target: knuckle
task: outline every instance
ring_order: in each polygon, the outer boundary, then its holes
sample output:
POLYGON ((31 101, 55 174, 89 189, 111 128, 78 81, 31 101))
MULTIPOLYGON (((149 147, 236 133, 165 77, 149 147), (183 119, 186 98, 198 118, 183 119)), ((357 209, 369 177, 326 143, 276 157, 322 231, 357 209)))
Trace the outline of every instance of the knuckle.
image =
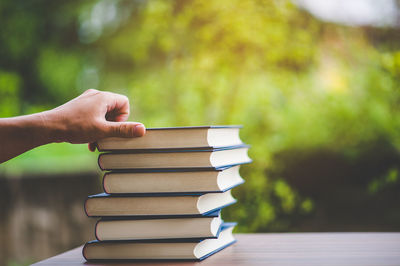
POLYGON ((104 100, 108 100, 109 101, 113 99, 112 95, 113 96, 114 95, 110 92, 106 91, 103 91, 99 92, 102 97, 104 100))
POLYGON ((100 91, 97 90, 92 88, 87 90, 83 93, 95 93, 100 91))
POLYGON ((128 103, 129 103, 129 98, 125 95, 121 95, 123 100, 128 103))
POLYGON ((125 124, 120 124, 118 127, 118 134, 121 135, 125 135, 127 132, 127 128, 125 124))
POLYGON ((132 127, 128 124, 123 123, 118 127, 119 129, 119 135, 124 136, 133 136, 134 134, 134 128, 132 127))

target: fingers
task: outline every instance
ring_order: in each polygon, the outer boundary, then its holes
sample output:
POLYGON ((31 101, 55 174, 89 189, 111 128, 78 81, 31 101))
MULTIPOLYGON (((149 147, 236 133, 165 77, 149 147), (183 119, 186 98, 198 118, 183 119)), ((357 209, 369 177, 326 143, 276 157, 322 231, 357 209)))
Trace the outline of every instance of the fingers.
MULTIPOLYGON (((96 104, 100 104, 101 111, 97 113, 98 119, 97 121, 101 123, 100 128, 100 138, 113 137, 139 137, 144 135, 146 130, 143 124, 135 122, 126 122, 129 116, 130 111, 129 100, 126 96, 109 92, 105 92, 89 89, 82 94, 88 99, 95 100, 96 104)), ((89 143, 88 146, 89 150, 93 151, 97 148, 94 143, 89 143)))
POLYGON ((144 125, 140 123, 134 122, 107 122, 106 125, 106 137, 127 137, 125 138, 134 137, 140 137, 144 135, 146 131, 144 125))
POLYGON ((127 121, 130 113, 130 109, 129 100, 126 96, 110 92, 104 91, 100 91, 93 89, 88 89, 79 97, 88 97, 94 100, 95 99, 99 104, 103 105, 106 120, 111 121, 122 122, 127 121), (98 98, 92 98, 96 96, 98 98))
POLYGON ((94 152, 96 149, 96 143, 88 143, 88 149, 92 152, 94 152))
POLYGON ((106 116, 107 120, 111 121, 122 122, 127 121, 130 111, 129 99, 126 96, 118 94, 107 92, 106 91, 107 103, 108 101, 107 107, 107 111, 106 116))

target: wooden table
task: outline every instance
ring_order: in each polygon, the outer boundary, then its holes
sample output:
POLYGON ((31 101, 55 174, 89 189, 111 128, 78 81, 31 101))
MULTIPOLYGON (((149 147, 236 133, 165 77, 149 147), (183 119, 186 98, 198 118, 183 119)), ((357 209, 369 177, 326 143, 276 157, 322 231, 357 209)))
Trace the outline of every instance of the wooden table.
POLYGON ((284 233, 275 234, 237 234, 238 243, 216 254, 201 262, 182 262, 116 263, 95 264, 86 262, 81 254, 82 246, 59 255, 34 264, 35 266, 56 265, 74 266, 79 265, 176 265, 184 266, 189 265, 303 265, 400 265, 400 233, 284 233))

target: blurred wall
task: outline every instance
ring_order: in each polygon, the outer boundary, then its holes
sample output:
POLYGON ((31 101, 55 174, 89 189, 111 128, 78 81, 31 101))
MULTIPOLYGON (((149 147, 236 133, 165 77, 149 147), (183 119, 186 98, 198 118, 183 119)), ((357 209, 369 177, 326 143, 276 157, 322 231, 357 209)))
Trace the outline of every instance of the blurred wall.
POLYGON ((15 265, 32 263, 60 253, 83 244, 86 241, 94 239, 94 227, 95 219, 89 219, 84 212, 83 204, 87 196, 99 192, 101 188, 98 175, 91 173, 86 174, 51 176, 26 176, 22 178, 0 178, 0 265, 15 265))

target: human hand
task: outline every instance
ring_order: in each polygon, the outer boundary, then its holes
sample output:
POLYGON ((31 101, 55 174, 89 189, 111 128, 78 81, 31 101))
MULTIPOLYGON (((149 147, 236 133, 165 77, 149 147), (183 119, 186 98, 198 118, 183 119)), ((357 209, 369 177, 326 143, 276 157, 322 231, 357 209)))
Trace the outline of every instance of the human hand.
POLYGON ((108 137, 139 137, 145 135, 145 128, 143 124, 136 122, 126 122, 129 115, 129 101, 127 97, 122 95, 90 89, 86 91, 81 95, 74 99, 52 110, 40 113, 44 126, 48 129, 49 135, 43 137, 51 138, 53 142, 88 143, 89 150, 95 151, 95 142, 100 139, 108 137))

